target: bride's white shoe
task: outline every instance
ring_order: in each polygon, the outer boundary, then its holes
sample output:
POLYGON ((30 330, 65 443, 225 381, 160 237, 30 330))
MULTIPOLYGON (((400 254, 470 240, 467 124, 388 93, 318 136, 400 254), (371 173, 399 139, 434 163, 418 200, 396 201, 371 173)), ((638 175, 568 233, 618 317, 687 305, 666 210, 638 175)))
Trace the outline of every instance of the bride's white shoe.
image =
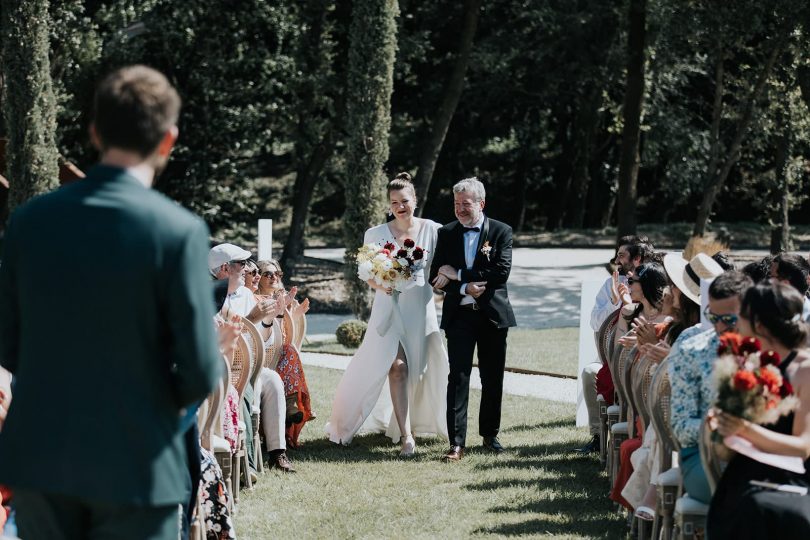
POLYGON ((412 435, 408 435, 407 437, 401 437, 402 444, 401 449, 400 456, 405 457, 413 456, 415 452, 416 443, 412 435))

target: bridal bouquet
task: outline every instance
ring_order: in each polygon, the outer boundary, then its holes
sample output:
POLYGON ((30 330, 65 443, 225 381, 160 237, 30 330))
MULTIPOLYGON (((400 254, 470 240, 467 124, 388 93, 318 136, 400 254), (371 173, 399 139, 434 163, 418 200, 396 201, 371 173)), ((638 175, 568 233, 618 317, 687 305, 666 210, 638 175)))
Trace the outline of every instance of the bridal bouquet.
POLYGON ((358 264, 358 277, 365 281, 372 279, 379 285, 392 288, 399 291, 405 290, 409 284, 414 281, 414 274, 425 267, 425 250, 415 244, 414 240, 406 239, 403 243, 404 247, 399 249, 392 243, 388 242, 383 245, 370 243, 362 246, 359 250, 356 257, 358 264))
POLYGON ((788 380, 784 379, 778 367, 781 361, 779 355, 773 351, 762 351, 760 341, 755 338, 744 338, 737 334, 729 332, 720 336, 721 344, 718 350, 718 357, 714 366, 714 379, 717 391, 716 407, 732 415, 743 418, 757 424, 773 423, 781 416, 790 412, 798 403, 788 380))

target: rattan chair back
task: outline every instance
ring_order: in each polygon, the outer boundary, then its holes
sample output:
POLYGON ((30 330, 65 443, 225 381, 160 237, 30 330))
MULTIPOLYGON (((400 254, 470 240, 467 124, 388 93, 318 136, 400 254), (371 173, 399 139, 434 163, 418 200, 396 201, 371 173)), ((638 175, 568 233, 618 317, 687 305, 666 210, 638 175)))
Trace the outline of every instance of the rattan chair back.
POLYGON ((306 313, 301 313, 296 316, 294 320, 295 332, 295 336, 293 340, 293 343, 296 349, 300 352, 303 344, 303 341, 306 335, 307 325, 306 313))
POLYGON ((284 345, 292 345, 295 337, 295 325, 289 310, 285 310, 284 315, 282 320, 283 336, 283 341, 284 345))
POLYGON ((669 357, 659 364, 653 379, 648 403, 651 413, 651 420, 660 444, 662 465, 661 470, 667 470, 672 466, 671 459, 672 452, 680 449, 679 444, 671 428, 671 389, 668 371, 669 357))
POLYGON ((231 363, 230 383, 233 385, 239 395, 240 402, 249 379, 251 374, 252 362, 251 350, 244 336, 240 334, 237 338, 236 345, 231 363))
POLYGON ((262 337, 257 327, 249 321, 243 318, 242 331, 242 335, 246 340, 251 352, 251 355, 253 359, 251 372, 249 378, 251 385, 255 387, 261 368, 264 364, 265 349, 262 337))
POLYGON ((714 441, 712 437, 712 432, 709 428, 707 419, 705 417, 701 425, 699 439, 699 449, 701 461, 704 470, 712 493, 714 492, 727 463, 720 455, 718 451, 725 447, 721 444, 714 441))
POLYGON ((595 334, 597 352, 602 363, 606 363, 612 349, 613 340, 615 332, 615 328, 618 320, 617 315, 618 309, 610 313, 600 326, 599 330, 595 334))
POLYGON ((279 319, 274 319, 272 331, 272 338, 269 344, 265 342, 265 347, 264 366, 274 371, 281 357, 282 349, 282 326, 279 319))
POLYGON ((634 390, 635 402, 638 408, 639 413, 645 426, 649 426, 651 421, 651 412, 649 408, 649 396, 650 386, 652 382, 652 376, 658 365, 650 358, 646 356, 642 356, 637 363, 636 372, 634 378, 634 390))
POLYGON ((638 412, 640 406, 637 402, 634 390, 635 386, 635 375, 637 371, 637 367, 640 359, 640 355, 637 348, 634 346, 627 357, 623 372, 623 387, 627 398, 628 406, 632 407, 633 411, 638 412))

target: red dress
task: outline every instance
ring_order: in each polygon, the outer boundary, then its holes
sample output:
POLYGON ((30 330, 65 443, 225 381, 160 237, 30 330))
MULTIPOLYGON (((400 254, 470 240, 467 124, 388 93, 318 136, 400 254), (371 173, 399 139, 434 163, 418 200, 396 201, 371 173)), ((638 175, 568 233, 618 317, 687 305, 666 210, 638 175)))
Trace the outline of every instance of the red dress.
POLYGON ((304 424, 312 418, 310 396, 299 353, 293 345, 288 342, 282 331, 283 343, 281 357, 275 369, 280 377, 284 386, 285 396, 295 396, 297 401, 297 407, 303 414, 303 418, 300 423, 295 423, 286 428, 285 433, 287 445, 291 448, 298 448, 298 439, 304 424))

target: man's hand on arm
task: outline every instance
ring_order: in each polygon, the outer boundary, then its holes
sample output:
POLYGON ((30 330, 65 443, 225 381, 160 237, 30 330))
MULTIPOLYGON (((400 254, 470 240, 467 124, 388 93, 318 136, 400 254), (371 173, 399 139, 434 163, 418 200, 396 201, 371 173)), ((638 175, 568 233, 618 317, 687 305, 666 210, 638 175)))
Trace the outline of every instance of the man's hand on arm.
POLYGON ((459 280, 459 271, 450 265, 444 265, 439 268, 439 275, 445 277, 451 281, 459 280))
POLYGON ((486 289, 486 281, 480 282, 471 282, 466 285, 466 294, 476 299, 480 297, 484 293, 486 289))

